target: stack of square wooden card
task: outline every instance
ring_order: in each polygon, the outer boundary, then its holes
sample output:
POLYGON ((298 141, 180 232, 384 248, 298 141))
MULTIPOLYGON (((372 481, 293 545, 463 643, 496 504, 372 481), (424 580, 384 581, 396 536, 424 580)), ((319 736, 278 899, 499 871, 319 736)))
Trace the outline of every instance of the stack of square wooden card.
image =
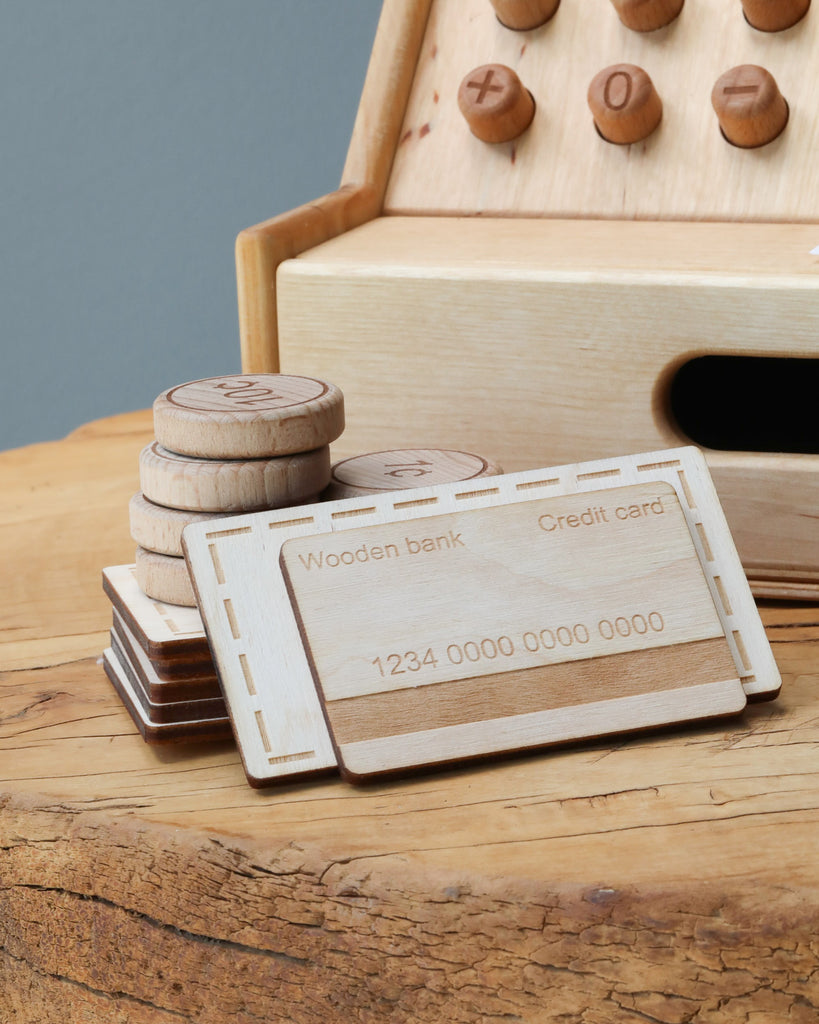
POLYGON ((104 669, 147 743, 156 743, 223 739, 232 736, 229 718, 198 609, 165 604, 148 597, 139 589, 133 564, 103 569, 103 587, 113 606, 113 621, 110 636, 110 646, 103 654, 104 669))

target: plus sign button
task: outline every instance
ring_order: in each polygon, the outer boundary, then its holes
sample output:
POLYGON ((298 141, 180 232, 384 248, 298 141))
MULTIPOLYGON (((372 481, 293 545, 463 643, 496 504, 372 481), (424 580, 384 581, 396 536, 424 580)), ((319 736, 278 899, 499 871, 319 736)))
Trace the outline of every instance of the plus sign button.
POLYGON ((458 105, 473 134, 484 142, 497 143, 510 141, 521 135, 528 127, 534 115, 535 105, 533 98, 512 69, 500 64, 488 64, 477 68, 467 74, 461 82, 458 92, 458 105))

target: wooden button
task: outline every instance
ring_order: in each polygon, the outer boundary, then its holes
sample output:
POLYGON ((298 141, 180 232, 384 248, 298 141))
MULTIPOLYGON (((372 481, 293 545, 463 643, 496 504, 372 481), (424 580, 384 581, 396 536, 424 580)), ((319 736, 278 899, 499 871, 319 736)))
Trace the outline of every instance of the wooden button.
POLYGON ((195 607, 197 603, 185 559, 157 553, 137 547, 135 558, 135 570, 137 582, 143 593, 157 601, 188 607, 195 607))
POLYGON ((145 498, 140 492, 131 498, 129 506, 130 533, 133 540, 144 549, 177 557, 183 557, 182 532, 186 526, 192 523, 210 520, 226 516, 225 512, 199 512, 165 507, 154 503, 145 498))
POLYGON ((186 383, 163 392, 156 400, 153 408, 155 436, 165 449, 186 455, 222 459, 271 457, 318 449, 336 439, 344 429, 343 395, 336 386, 316 379, 280 374, 258 374, 215 377, 186 383))
POLYGON ((743 148, 756 148, 773 141, 784 129, 788 120, 788 107, 772 75, 764 68, 754 65, 740 65, 724 73, 716 82, 712 91, 712 104, 717 115, 724 137, 733 145, 743 148))
POLYGON ((669 24, 679 15, 685 0, 611 0, 622 23, 632 30, 639 32, 647 32, 656 30, 669 24))
POLYGON ((560 0, 490 0, 500 22, 509 29, 523 31, 533 29, 550 20, 557 10, 560 0))
POLYGON ((502 474, 500 466, 476 454, 453 450, 429 449, 402 449, 361 455, 338 462, 332 468, 331 482, 322 497, 332 500, 425 486, 448 482, 465 481, 502 474))
POLYGON ((330 458, 328 445, 313 451, 270 459, 228 460, 198 459, 170 452, 155 442, 142 450, 139 459, 140 482, 142 493, 149 501, 172 508, 211 512, 257 511, 304 503, 319 494, 330 481, 330 458))
POLYGON ((458 90, 458 104, 473 134, 484 142, 495 143, 510 141, 521 135, 530 124, 534 115, 535 105, 533 98, 512 69, 500 64, 487 64, 475 69, 465 76, 458 90))
POLYGON ((751 26, 761 31, 768 32, 776 32, 786 30, 802 19, 807 12, 810 5, 810 0, 742 0, 742 5, 745 16, 751 26))
POLYGON ((630 64, 616 64, 601 70, 593 79, 588 90, 588 101, 597 129, 604 139, 612 143, 627 144, 638 142, 652 133, 660 123, 662 116, 662 102, 648 74, 640 67, 630 64))

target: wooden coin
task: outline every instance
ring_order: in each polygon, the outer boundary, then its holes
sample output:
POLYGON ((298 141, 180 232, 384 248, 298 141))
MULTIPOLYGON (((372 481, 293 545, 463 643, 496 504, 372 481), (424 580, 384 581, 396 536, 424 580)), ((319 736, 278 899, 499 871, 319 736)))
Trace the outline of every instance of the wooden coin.
POLYGON ((459 107, 473 134, 484 142, 495 143, 510 141, 518 137, 529 127, 535 112, 535 101, 513 70, 503 64, 488 64, 479 67, 468 73, 462 81, 458 91, 458 101, 459 107))
POLYGON ((335 385, 311 378, 278 374, 260 374, 248 376, 223 376, 194 381, 169 389, 158 396, 153 407, 155 435, 160 444, 168 450, 192 456, 222 459, 272 457, 308 451, 327 445, 342 433, 344 426, 343 394, 335 385))
POLYGON ((727 141, 740 148, 757 148, 769 143, 779 136, 786 126, 789 115, 788 106, 773 76, 765 68, 755 65, 740 65, 724 73, 716 82, 712 91, 712 104, 717 115, 722 132, 727 141))
POLYGON ((810 0, 742 0, 743 11, 748 22, 756 29, 767 32, 776 32, 786 30, 801 20, 807 12, 810 5, 810 0))
POLYGON ((599 72, 590 83, 587 99, 598 131, 606 141, 618 144, 629 144, 638 142, 650 135, 658 126, 662 117, 662 102, 648 74, 636 65, 622 63, 610 66, 599 72))
POLYGON ((365 454, 338 462, 332 468, 332 479, 322 498, 332 500, 388 491, 407 489, 441 483, 470 480, 502 473, 500 466, 481 456, 467 452, 437 449, 399 449, 382 452, 365 454))
POLYGON ((648 32, 657 30, 671 23, 680 13, 683 6, 684 0, 611 0, 622 23, 632 30, 639 32, 648 32))
POLYGON ((225 517, 225 512, 199 512, 162 506, 148 500, 140 492, 131 498, 129 505, 130 532, 133 540, 145 549, 177 557, 183 557, 182 540, 182 531, 188 524, 225 517))
POLYGON ((135 558, 137 584, 148 597, 167 603, 188 607, 196 606, 196 600, 185 559, 161 554, 137 546, 135 558))
POLYGON ((199 459, 170 452, 155 442, 141 451, 139 460, 141 489, 144 496, 156 504, 179 509, 210 512, 233 512, 263 510, 304 503, 319 494, 328 484, 330 477, 330 454, 327 446, 308 452, 268 459, 234 460, 199 459))
POLYGON ((560 0, 491 0, 499 21, 506 27, 513 30, 524 31, 538 27, 551 19, 557 10, 560 0))

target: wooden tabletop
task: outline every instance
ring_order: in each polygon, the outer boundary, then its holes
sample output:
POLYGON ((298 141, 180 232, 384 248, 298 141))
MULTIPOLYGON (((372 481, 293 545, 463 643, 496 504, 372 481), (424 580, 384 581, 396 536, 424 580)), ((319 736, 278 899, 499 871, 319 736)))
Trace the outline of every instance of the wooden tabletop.
POLYGON ((769 604, 761 610, 785 682, 778 701, 754 705, 730 724, 681 728, 358 789, 335 778, 261 791, 249 788, 233 744, 163 748, 146 746, 101 669, 112 610, 101 589, 101 568, 133 560, 126 505, 137 487, 137 454, 151 436, 150 413, 138 412, 86 425, 64 440, 0 454, 0 878, 0 1019, 19 1021, 225 1022, 510 1022, 720 1024, 816 1024, 819 1007, 819 607, 769 604))

